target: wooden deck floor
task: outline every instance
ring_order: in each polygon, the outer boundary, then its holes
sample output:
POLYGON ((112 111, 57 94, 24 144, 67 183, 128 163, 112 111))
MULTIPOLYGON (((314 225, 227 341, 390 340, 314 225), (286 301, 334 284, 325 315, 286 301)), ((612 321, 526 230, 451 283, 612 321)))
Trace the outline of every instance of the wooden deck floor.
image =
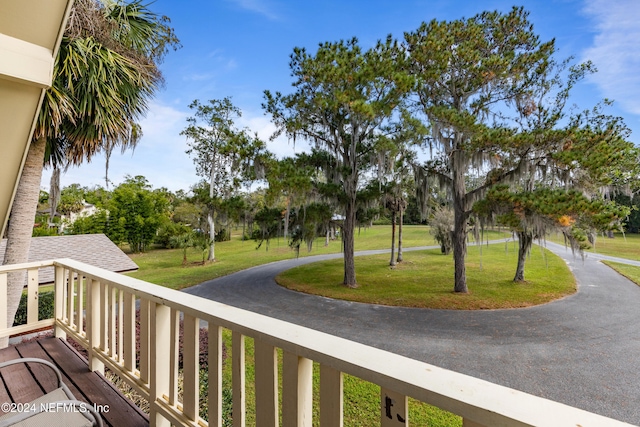
MULTIPOLYGON (((57 338, 48 337, 0 350, 0 362, 23 357, 35 357, 50 361, 57 365, 63 375, 63 380, 77 399, 107 409, 100 411, 105 425, 117 427, 138 426, 149 426, 148 417, 118 391, 111 383, 98 373, 89 371, 86 360, 65 342, 57 338)), ((57 387, 55 375, 50 368, 35 364, 28 365, 20 364, 4 368, 0 372, 0 403, 10 402, 19 403, 27 403, 41 396, 57 387)))

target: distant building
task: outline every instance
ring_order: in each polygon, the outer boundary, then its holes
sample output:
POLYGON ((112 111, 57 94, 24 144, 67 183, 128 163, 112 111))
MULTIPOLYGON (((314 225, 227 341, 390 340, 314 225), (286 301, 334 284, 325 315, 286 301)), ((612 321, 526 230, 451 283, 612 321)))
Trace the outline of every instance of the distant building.
MULTIPOLYGON (((85 217, 90 216, 98 212, 100 210, 95 205, 88 203, 84 200, 82 200, 82 209, 78 212, 72 212, 68 215, 61 214, 60 212, 56 212, 55 217, 60 218, 60 222, 49 222, 48 224, 50 228, 58 227, 58 234, 64 234, 65 228, 73 224, 77 219, 85 217)), ((51 208, 46 209, 40 210, 37 213, 51 217, 51 208)))

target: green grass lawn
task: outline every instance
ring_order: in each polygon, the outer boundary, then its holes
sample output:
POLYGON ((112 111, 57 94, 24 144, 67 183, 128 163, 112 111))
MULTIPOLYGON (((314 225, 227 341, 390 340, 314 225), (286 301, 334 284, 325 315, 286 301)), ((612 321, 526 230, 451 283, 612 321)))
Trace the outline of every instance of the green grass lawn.
POLYGON ((389 267, 389 257, 385 255, 356 257, 356 271, 359 288, 353 289, 342 286, 343 267, 342 260, 325 261, 295 268, 282 273, 277 278, 278 283, 290 289, 345 300, 396 306, 448 309, 490 309, 524 307, 541 304, 576 292, 575 280, 564 261, 547 250, 534 246, 526 265, 525 274, 526 282, 516 283, 512 281, 517 263, 517 246, 512 243, 477 246, 468 245, 467 272, 468 294, 454 294, 453 289, 453 257, 442 255, 439 250, 431 250, 405 253, 405 261, 394 268, 389 267))
MULTIPOLYGON (((141 267, 137 272, 129 273, 132 277, 174 289, 181 289, 254 266, 295 257, 296 253, 288 245, 284 238, 271 241, 267 250, 266 243, 257 250, 255 241, 240 241, 240 233, 235 233, 231 241, 216 243, 215 250, 217 261, 205 265, 201 264, 202 256, 200 251, 194 249, 188 251, 189 266, 182 266, 182 249, 171 249, 153 250, 140 254, 130 254, 131 259, 141 267)), ((356 231, 355 246, 356 251, 363 250, 391 248, 391 226, 374 226, 356 231)), ((427 226, 403 226, 403 247, 436 245, 433 237, 429 234, 427 226)), ((318 238, 310 252, 302 247, 298 256, 305 256, 341 252, 341 240, 330 241, 328 246, 325 246, 325 238, 318 238)), ((497 231, 485 232, 485 239, 495 239, 507 236, 507 234, 497 231)))
MULTIPOLYGON (((587 251, 594 253, 634 260, 640 260, 640 234, 629 234, 615 233, 613 239, 602 236, 598 236, 595 243, 595 246, 587 251)), ((547 240, 562 244, 564 244, 564 240, 562 234, 554 234, 547 236, 547 240)))
MULTIPOLYGON (((344 427, 368 427, 380 425, 380 387, 353 376, 344 375, 344 427)), ((462 425, 462 419, 458 416, 410 398, 409 403, 409 420, 411 426, 422 427, 457 427, 462 425)), ((245 342, 246 354, 246 384, 247 426, 255 426, 255 377, 254 340, 246 337, 245 342)), ((225 345, 229 352, 223 366, 223 388, 231 389, 232 373, 231 344, 232 336, 230 331, 223 329, 223 337, 225 345)), ((319 364, 314 362, 313 379, 313 410, 314 416, 313 427, 319 427, 319 364)), ((282 351, 278 349, 279 369, 280 376, 282 372, 282 351)), ((282 378, 279 378, 279 396, 281 404, 282 392, 282 378)))
POLYGON ((632 281, 638 285, 640 285, 640 267, 614 262, 608 261, 601 261, 625 277, 632 281))

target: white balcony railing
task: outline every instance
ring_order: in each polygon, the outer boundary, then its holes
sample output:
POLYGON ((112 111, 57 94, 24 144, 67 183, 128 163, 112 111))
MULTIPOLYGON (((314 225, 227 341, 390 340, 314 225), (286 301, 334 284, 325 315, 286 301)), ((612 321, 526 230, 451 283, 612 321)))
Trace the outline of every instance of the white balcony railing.
MULTIPOLYGON (((28 320, 26 325, 9 328, 0 323, 0 337, 54 325, 56 337, 69 335, 88 350, 90 369, 102 371, 106 367, 118 375, 150 402, 150 425, 222 426, 222 328, 230 329, 232 336, 232 365, 233 427, 245 426, 245 362, 244 339, 249 336, 255 340, 255 413, 257 426, 278 426, 281 413, 283 426, 312 426, 312 362, 320 363, 320 389, 319 420, 321 426, 338 427, 343 426, 343 372, 381 386, 381 427, 409 425, 406 399, 410 397, 462 416, 464 427, 531 426, 554 426, 611 427, 629 425, 621 422, 361 344, 265 316, 155 285, 68 259, 0 267, 0 295, 6 295, 7 272, 18 270, 28 270, 28 320), (55 266, 55 319, 37 319, 38 267, 55 266), (199 417, 199 330, 200 320, 208 321, 208 424, 199 417), (183 351, 183 401, 178 401, 179 324, 181 317, 184 325, 183 351), (280 408, 277 349, 282 349, 282 399, 280 408), (136 335, 136 313, 139 309, 140 333, 136 335), (136 357, 136 345, 139 345, 139 362, 136 357)), ((0 322, 4 322, 6 307, 0 305, 0 322)))

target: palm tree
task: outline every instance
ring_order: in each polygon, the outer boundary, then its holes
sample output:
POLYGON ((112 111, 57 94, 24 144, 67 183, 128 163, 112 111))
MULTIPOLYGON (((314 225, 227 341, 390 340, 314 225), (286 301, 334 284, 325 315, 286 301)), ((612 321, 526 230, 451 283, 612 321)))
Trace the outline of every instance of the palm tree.
MULTIPOLYGON (((14 201, 7 230, 8 239, 4 264, 27 262, 43 166, 47 164, 57 166, 81 163, 103 150, 119 146, 124 149, 135 145, 140 130, 137 122, 147 109, 147 102, 162 83, 162 76, 157 66, 169 47, 178 47, 178 41, 168 23, 168 19, 154 14, 137 0, 127 4, 111 0, 76 0, 63 38, 54 69, 53 85, 46 93, 14 201)), ((7 303, 8 326, 12 324, 25 280, 24 272, 9 276, 7 303)), ((7 345, 0 340, 0 347, 7 345)))

